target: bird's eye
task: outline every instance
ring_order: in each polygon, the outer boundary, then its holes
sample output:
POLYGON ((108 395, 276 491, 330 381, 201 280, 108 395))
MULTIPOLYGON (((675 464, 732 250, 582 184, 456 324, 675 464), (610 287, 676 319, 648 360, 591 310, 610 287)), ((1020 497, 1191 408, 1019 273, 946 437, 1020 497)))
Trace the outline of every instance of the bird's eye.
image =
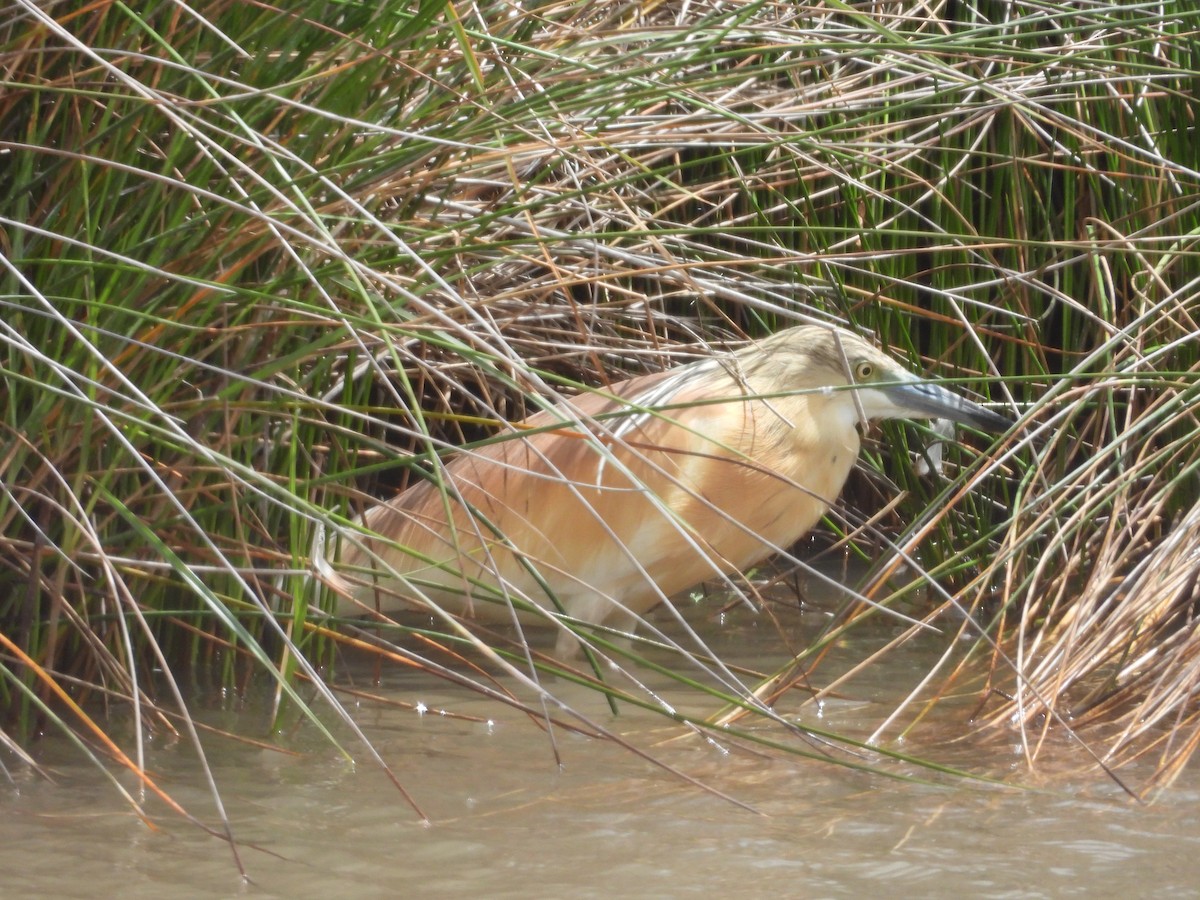
POLYGON ((874 367, 872 363, 868 361, 860 361, 855 367, 855 377, 857 381, 865 381, 871 379, 874 375, 874 367))

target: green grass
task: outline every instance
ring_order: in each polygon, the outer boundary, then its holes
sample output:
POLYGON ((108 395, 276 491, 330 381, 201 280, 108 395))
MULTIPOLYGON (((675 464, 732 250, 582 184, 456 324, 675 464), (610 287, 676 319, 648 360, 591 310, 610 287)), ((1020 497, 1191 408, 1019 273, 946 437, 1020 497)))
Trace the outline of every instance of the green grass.
MULTIPOLYGON (((0 696, 6 744, 23 746, 46 725, 88 734, 98 699, 139 711, 138 735, 159 726, 156 710, 187 711, 180 683, 198 666, 230 689, 273 676, 283 712, 321 722, 336 702, 306 703, 346 640, 313 620, 309 551, 317 525, 345 531, 349 511, 414 479, 432 455, 486 437, 549 394, 670 365, 676 347, 764 333, 806 316, 871 330, 916 368, 1015 406, 1023 423, 989 454, 949 447, 948 483, 916 475, 907 449, 926 440, 912 427, 888 426, 868 449, 828 533, 850 533, 850 551, 887 567, 896 547, 919 559, 941 588, 919 615, 963 625, 975 648, 931 680, 979 691, 988 728, 1018 727, 1033 750, 1046 730, 1071 728, 1112 765, 1150 755, 1165 785, 1189 757, 1198 737, 1192 672, 1197 449, 1195 410, 1200 158, 1194 90, 1200 70, 1200 13, 1187 4, 913 4, 880 14, 856 4, 613 5, 585 1, 538 5, 302 3, 284 7, 17 4, 0 19, 4 88, 0 95, 0 631, 0 696)), ((771 719, 718 662, 680 663, 677 678, 771 719)), ((550 689, 519 647, 505 667, 531 696, 550 689)), ((918 723, 918 696, 889 719, 883 741, 918 723)), ((395 636, 406 658, 438 671, 440 654, 395 636)), ((477 654, 490 651, 448 628, 431 639, 477 654)), ((872 600, 904 605, 914 592, 867 588, 872 600)), ((800 655, 819 660, 825 640, 800 655)))

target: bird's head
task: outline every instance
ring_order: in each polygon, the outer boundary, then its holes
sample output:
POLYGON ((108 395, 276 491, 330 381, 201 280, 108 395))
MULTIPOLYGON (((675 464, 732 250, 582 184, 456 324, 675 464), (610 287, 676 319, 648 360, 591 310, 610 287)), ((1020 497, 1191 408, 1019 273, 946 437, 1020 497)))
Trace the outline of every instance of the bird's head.
POLYGON ((935 382, 920 378, 861 338, 842 329, 825 326, 804 326, 779 332, 769 340, 777 346, 769 348, 782 355, 790 387, 810 390, 828 388, 843 396, 840 403, 858 419, 912 418, 917 419, 946 419, 990 432, 1004 432, 1013 424, 1009 419, 953 392, 935 382))

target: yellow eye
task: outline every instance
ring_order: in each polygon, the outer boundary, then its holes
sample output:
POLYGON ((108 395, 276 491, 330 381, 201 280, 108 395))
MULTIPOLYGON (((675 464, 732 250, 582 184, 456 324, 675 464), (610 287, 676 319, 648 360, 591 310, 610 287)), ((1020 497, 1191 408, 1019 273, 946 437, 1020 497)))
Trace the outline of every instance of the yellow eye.
POLYGON ((873 364, 868 361, 861 361, 856 364, 854 371, 856 381, 867 381, 874 377, 875 371, 873 364))

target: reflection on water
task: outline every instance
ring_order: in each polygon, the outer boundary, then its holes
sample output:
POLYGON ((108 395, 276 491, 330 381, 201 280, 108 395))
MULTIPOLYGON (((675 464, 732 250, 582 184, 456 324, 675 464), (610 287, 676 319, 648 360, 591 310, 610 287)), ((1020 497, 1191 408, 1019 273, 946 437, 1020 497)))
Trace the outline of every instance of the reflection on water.
MULTIPOLYGON (((1153 807, 1134 807, 1111 784, 1089 777, 1041 778, 1039 791, 901 782, 803 759, 766 756, 687 736, 654 715, 630 709, 614 720, 597 698, 562 684, 568 700, 656 757, 754 809, 747 812, 611 744, 556 730, 561 771, 547 737, 521 713, 427 677, 394 669, 377 691, 409 707, 362 704, 357 717, 433 825, 424 826, 381 772, 368 761, 351 768, 315 736, 302 732, 287 744, 293 756, 210 738, 206 745, 253 884, 241 885, 227 847, 150 803, 161 831, 148 830, 68 747, 44 748, 58 784, 19 772, 16 785, 0 787, 0 867, 3 896, 122 897, 290 896, 570 897, 728 895, 796 897, 874 895, 885 889, 903 895, 1020 897, 1191 894, 1200 882, 1200 775, 1186 772, 1175 789, 1153 807), (442 708, 468 718, 439 715, 442 708)), ((863 729, 878 721, 883 697, 915 685, 929 659, 898 652, 825 710, 829 728, 863 729)), ((185 743, 154 745, 149 767, 182 803, 211 824, 217 820, 196 762, 185 743)), ((752 660, 768 640, 748 618, 720 632, 726 647, 752 660)), ((980 749, 956 745, 939 758, 967 767, 980 749)), ((259 727, 261 709, 239 714, 244 731, 259 727)), ((1016 760, 992 759, 974 769, 997 771, 1016 760)), ((861 658, 862 649, 846 645, 846 659, 861 658)))

